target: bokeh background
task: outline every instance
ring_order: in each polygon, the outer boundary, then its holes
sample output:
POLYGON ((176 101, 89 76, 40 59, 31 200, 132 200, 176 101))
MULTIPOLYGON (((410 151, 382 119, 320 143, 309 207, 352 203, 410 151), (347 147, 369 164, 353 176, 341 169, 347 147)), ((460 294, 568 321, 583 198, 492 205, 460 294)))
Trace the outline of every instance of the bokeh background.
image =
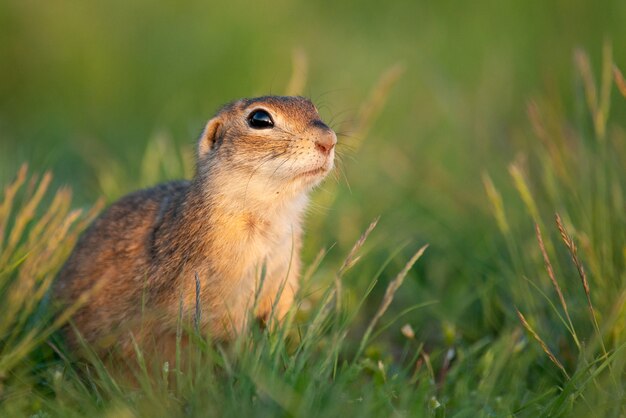
MULTIPOLYGON (((241 97, 285 93, 295 67, 306 68, 303 94, 312 98, 340 137, 341 164, 337 176, 315 193, 304 259, 311 261, 319 249, 333 247, 319 272, 332 271, 373 218, 382 217, 366 247, 367 257, 345 278, 350 297, 358 299, 384 261, 396 252, 371 300, 377 303, 388 281, 420 245, 430 243, 429 249, 409 277, 391 309, 397 312, 416 303, 438 301, 426 308, 405 315, 383 345, 402 338, 397 329, 404 321, 412 324, 419 338, 432 347, 469 343, 497 334, 504 325, 517 323, 514 304, 531 305, 523 275, 498 227, 483 183, 487 174, 502 194, 512 230, 519 234, 518 247, 540 261, 532 223, 507 171, 510 163, 527 159, 539 143, 528 117, 529 102, 548 109, 549 117, 589 133, 592 125, 574 63, 574 51, 578 48, 588 52, 593 71, 599 73, 603 44, 610 41, 616 65, 626 69, 626 1, 498 1, 482 0, 464 4, 454 1, 240 1, 60 1, 4 0, 0 4, 0 184, 7 184, 23 161, 37 171, 52 170, 55 185, 72 185, 75 206, 90 206, 102 195, 108 202, 142 185, 189 173, 191 149, 204 123, 222 104, 241 97), (385 73, 393 81, 385 89, 380 112, 363 110, 385 73), (354 132, 356 122, 369 128, 354 132)), ((626 118, 626 101, 612 103, 612 120, 626 118)), ((549 218, 556 209, 538 198, 539 210, 549 218)), ((361 311, 366 319, 375 304, 361 311)))

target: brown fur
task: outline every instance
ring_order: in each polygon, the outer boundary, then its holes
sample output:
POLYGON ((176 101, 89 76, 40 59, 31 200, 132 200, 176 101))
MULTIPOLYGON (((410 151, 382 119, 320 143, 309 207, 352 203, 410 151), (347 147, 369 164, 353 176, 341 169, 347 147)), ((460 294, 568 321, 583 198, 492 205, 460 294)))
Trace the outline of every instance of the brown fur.
MULTIPOLYGON (((255 297, 259 295, 255 317, 267 319, 281 286, 283 290, 276 306, 275 317, 282 318, 291 305, 298 287, 299 257, 302 235, 301 218, 306 205, 306 194, 332 169, 336 136, 321 120, 313 104, 303 97, 269 97, 244 99, 225 106, 207 125, 198 143, 197 172, 192 180, 166 183, 125 196, 106 210, 85 232, 61 271, 55 287, 55 297, 66 306, 99 284, 89 301, 73 316, 73 323, 82 336, 101 354, 116 345, 123 354, 131 355, 133 351, 132 337, 142 346, 155 343, 155 350, 172 346, 181 300, 185 319, 193 318, 196 307, 196 273, 200 280, 201 328, 216 340, 228 340, 245 328, 255 297), (269 112, 276 124, 270 129, 253 129, 248 124, 248 114, 259 107, 269 112), (319 151, 321 142, 331 151, 329 155, 319 151), (260 290, 260 271, 267 271, 260 290)), ((74 332, 67 332, 71 344, 75 346, 74 332)))

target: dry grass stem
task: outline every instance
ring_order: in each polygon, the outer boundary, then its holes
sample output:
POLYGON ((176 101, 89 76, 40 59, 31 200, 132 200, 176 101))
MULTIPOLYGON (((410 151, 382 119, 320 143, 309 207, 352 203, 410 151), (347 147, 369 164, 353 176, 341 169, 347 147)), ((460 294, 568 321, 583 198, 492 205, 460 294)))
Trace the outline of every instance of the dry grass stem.
POLYGON ((387 310, 394 298, 396 292, 402 284, 406 276, 415 263, 419 260, 429 245, 427 244, 419 249, 411 258, 400 272, 388 285, 384 295, 380 306, 368 326, 361 341, 360 347, 358 351, 359 356, 367 343, 377 323, 387 310))
POLYGON ((516 310, 517 314, 521 322, 524 327, 533 337, 537 341, 553 363, 560 369, 567 379, 571 379, 569 375, 561 363, 555 356, 544 341, 541 338, 532 328, 525 318, 523 314, 517 309, 516 310))
POLYGON ((557 212, 555 215, 557 227, 559 230, 561 237, 567 248, 580 276, 586 297, 589 310, 592 318, 593 324, 602 344, 603 351, 606 356, 607 351, 604 345, 603 340, 597 320, 596 314, 591 300, 589 283, 582 263, 578 257, 576 245, 571 237, 567 233, 560 216, 557 212))
POLYGON ((535 224, 535 230, 540 250, 542 254, 545 266, 549 277, 554 287, 569 324, 574 339, 577 346, 580 347, 578 339, 575 333, 573 324, 571 319, 566 301, 564 297, 561 289, 555 277, 553 269, 544 244, 540 228, 538 224, 535 224))
POLYGON ((599 140, 603 140, 606 133, 606 124, 608 117, 610 105, 610 89, 613 71, 612 54, 612 48, 610 42, 606 41, 603 46, 603 60, 600 89, 600 96, 599 96, 588 56, 585 52, 579 49, 575 50, 575 62, 582 79, 586 98, 589 109, 592 115, 596 134, 599 140))
POLYGON ((66 310, 58 314, 52 324, 42 323, 25 334, 19 333, 36 312, 49 290, 58 269, 77 240, 80 232, 90 223, 102 207, 102 201, 98 202, 85 216, 80 209, 71 210, 71 192, 69 188, 60 188, 52 197, 51 203, 42 209, 42 204, 52 178, 48 172, 41 177, 33 176, 28 179, 27 165, 23 165, 18 172, 17 178, 5 188, 4 198, 0 205, 0 225, 2 229, 0 244, 7 243, 2 252, 0 263, 5 265, 3 272, 6 279, 3 283, 6 298, 5 311, 0 320, 0 334, 5 336, 2 343, 0 359, 0 370, 9 371, 53 332, 65 323, 81 304, 86 302, 86 296, 79 297, 75 303, 66 310), (15 213, 9 231, 6 231, 12 213, 15 213), (41 210, 41 217, 35 219, 41 210), (19 193, 21 199, 16 199, 19 193))
POLYGON ((52 175, 48 172, 46 172, 37 186, 35 192, 27 197, 28 201, 24 207, 19 212, 16 216, 7 244, 3 254, 0 258, 0 265, 3 265, 7 263, 10 257, 15 251, 29 222, 33 219, 36 214, 36 210, 46 192, 51 181, 52 175))
POLYGON ((610 98, 613 72, 612 70, 613 66, 612 49, 611 43, 608 39, 603 43, 602 56, 601 92, 598 113, 598 123, 601 123, 602 135, 604 136, 606 129, 606 123, 608 119, 610 108, 610 98))
POLYGON ((5 233, 9 218, 12 210, 14 197, 25 181, 28 169, 27 164, 23 164, 19 170, 16 179, 11 183, 5 187, 4 194, 4 198, 0 206, 0 252, 3 250, 4 244, 5 233))
POLYGON ((582 49, 576 49, 574 53, 574 59, 579 73, 582 79, 584 87, 585 96, 587 103, 589 109, 593 115, 597 114, 598 106, 598 98, 597 91, 591 67, 588 56, 582 49))
POLYGON ((561 179, 567 181, 569 187, 570 185, 570 173, 566 166, 567 159, 558 143, 555 139, 557 136, 547 130, 544 118, 538 105, 535 101, 530 101, 527 107, 527 114, 535 135, 541 142, 547 151, 549 157, 552 164, 551 165, 561 179))
POLYGON ((622 73, 616 65, 612 65, 614 80, 619 92, 621 93, 624 98, 626 98, 626 81, 622 73))
POLYGON ((380 217, 378 217, 372 221, 368 227, 353 246, 347 257, 345 258, 344 262, 339 270, 338 275, 341 276, 348 270, 355 265, 359 258, 360 257, 355 256, 362 247, 370 234, 376 226, 379 221, 380 217))
POLYGON ((302 281, 303 286, 307 286, 309 284, 312 277, 319 267, 327 252, 326 248, 322 248, 317 254, 314 260, 309 265, 302 276, 301 283, 302 281))
POLYGON ((577 253, 577 249, 573 241, 567 233, 564 226, 560 216, 557 212, 555 215, 556 223, 560 233, 562 239, 569 251, 575 265, 581 278, 585 293, 586 293, 587 297, 590 297, 590 287, 582 264, 578 258, 577 253))
POLYGON ((377 83, 372 90, 368 98, 362 106, 355 123, 350 130, 350 135, 354 136, 358 141, 354 146, 354 153, 359 148, 363 138, 366 137, 372 125, 384 107, 390 92, 393 87, 405 71, 404 65, 398 63, 388 69, 382 74, 377 83))
POLYGON ((509 172, 513 179, 516 188, 528 210, 531 216, 535 221, 539 221, 539 212, 536 205, 529 188, 519 161, 518 161, 509 165, 509 172))
POLYGON ((295 48, 292 54, 292 65, 293 67, 291 76, 286 89, 286 94, 291 96, 296 95, 301 95, 305 87, 308 74, 308 59, 304 50, 300 48, 295 48))
POLYGON ((341 306, 342 292, 342 286, 341 279, 347 270, 354 266, 358 261, 360 257, 357 254, 364 244, 370 234, 376 226, 380 218, 378 216, 374 221, 373 220, 365 231, 353 246, 345 260, 335 276, 335 280, 336 296, 335 294, 337 310, 339 311, 341 306))
POLYGON ((496 218, 497 224, 500 230, 504 235, 508 235, 510 229, 505 215, 503 202, 500 194, 493 183, 489 175, 485 172, 482 176, 483 183, 489 200, 492 206, 494 214, 496 218))

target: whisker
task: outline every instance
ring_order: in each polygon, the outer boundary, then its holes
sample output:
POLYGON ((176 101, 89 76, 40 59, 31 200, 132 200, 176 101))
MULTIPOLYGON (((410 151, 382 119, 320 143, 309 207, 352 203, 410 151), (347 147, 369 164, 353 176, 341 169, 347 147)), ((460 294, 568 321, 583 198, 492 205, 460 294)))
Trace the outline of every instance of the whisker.
POLYGON ((274 176, 279 168, 281 168, 286 162, 290 160, 289 158, 285 158, 275 169, 269 177, 268 180, 268 182, 273 179, 274 176))
POLYGON ((266 157, 264 157, 262 162, 255 167, 255 168, 250 175, 247 182, 244 194, 244 206, 245 206, 247 199, 247 193, 249 186, 250 183, 254 175, 262 166, 268 162, 273 160, 288 152, 286 150, 281 153, 276 154, 272 154, 266 157))
MULTIPOLYGON (((316 103, 322 99, 325 96, 332 93, 336 93, 349 91, 349 88, 345 87, 344 87, 343 88, 331 89, 324 92, 320 93, 313 99, 311 100, 315 103, 316 103)), ((312 98, 312 95, 308 96, 312 98)))
MULTIPOLYGON (((292 170, 297 160, 296 158, 295 158, 291 160, 292 162, 292 164, 290 166, 288 170, 289 173, 292 174, 292 170)), ((285 178, 287 178, 286 176, 285 178)))
POLYGON ((344 155, 344 151, 346 153, 353 153, 357 150, 356 149, 355 147, 348 144, 338 144, 339 148, 338 150, 337 148, 336 154, 343 155, 344 155))
POLYGON ((339 112, 333 116, 331 118, 329 122, 329 126, 347 126, 351 127, 354 126, 357 119, 353 114, 354 110, 352 109, 346 109, 346 110, 339 112), (350 112, 352 112, 351 116, 347 117, 343 117, 350 112))
POLYGON ((345 181, 348 188, 350 194, 352 194, 352 190, 347 176, 345 170, 339 167, 338 170, 342 175, 342 176, 345 181))

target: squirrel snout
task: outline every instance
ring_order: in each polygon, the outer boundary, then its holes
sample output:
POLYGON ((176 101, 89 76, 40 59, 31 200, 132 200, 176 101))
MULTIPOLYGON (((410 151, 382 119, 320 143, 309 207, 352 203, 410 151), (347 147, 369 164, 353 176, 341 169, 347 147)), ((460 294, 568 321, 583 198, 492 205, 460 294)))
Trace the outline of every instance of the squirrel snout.
POLYGON ((331 131, 326 133, 315 139, 315 148, 324 155, 328 156, 335 146, 337 142, 336 134, 331 131))

